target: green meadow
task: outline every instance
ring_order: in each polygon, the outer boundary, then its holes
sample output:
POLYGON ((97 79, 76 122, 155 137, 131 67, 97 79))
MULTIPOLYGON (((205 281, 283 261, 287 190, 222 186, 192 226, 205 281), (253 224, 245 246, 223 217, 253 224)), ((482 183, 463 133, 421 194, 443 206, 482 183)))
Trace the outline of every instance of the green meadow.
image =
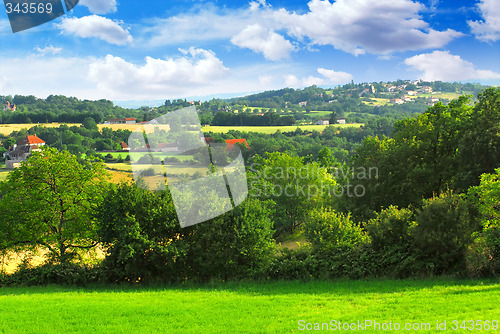
MULTIPOLYGON (((494 280, 432 280, 368 281, 308 282, 236 283, 159 287, 102 287, 96 288, 44 287, 0 288, 0 333, 284 333, 311 332, 301 326, 313 328, 314 324, 363 323, 372 321, 373 326, 392 323, 393 329, 385 332, 418 332, 405 330, 395 331, 396 324, 431 329, 420 332, 437 333, 436 322, 447 323, 447 332, 464 333, 495 333, 494 321, 500 321, 500 283, 494 280), (475 320, 476 330, 461 329, 464 320, 475 320), (489 330, 477 330, 479 324, 486 324, 489 320, 489 330)), ((354 329, 353 333, 373 333, 382 331, 366 327, 364 331, 354 329)))

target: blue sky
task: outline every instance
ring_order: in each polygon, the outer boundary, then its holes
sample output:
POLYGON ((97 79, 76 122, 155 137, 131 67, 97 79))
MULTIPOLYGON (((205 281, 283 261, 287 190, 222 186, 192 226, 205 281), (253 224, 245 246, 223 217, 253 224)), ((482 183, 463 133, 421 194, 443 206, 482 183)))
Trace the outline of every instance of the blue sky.
POLYGON ((454 1, 450 0, 329 0, 294 1, 272 0, 237 1, 207 0, 151 1, 128 0, 82 0, 73 11, 49 23, 15 34, 11 31, 3 2, 0 6, 0 95, 14 94, 33 95, 43 98, 51 94, 62 94, 83 99, 140 100, 159 100, 169 98, 200 98, 232 96, 285 87, 300 88, 314 84, 326 87, 347 83, 413 79, 474 82, 500 85, 500 7, 497 0, 454 1))

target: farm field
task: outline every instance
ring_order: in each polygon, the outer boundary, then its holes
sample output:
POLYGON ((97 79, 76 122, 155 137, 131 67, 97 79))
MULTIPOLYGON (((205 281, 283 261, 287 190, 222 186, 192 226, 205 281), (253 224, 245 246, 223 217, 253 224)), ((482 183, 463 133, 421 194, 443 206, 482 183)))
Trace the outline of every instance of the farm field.
POLYGON ((399 325, 401 330, 376 330, 372 327, 349 331, 354 333, 397 332, 407 333, 414 332, 437 333, 437 321, 447 324, 447 332, 466 333, 470 330, 452 331, 453 320, 459 321, 458 326, 465 320, 489 320, 489 330, 475 330, 474 333, 496 333, 491 322, 499 319, 500 283, 492 281, 462 280, 432 280, 308 282, 237 283, 184 286, 150 287, 115 287, 83 288, 57 287, 0 288, 0 327, 2 333, 263 333, 310 332, 312 324, 364 323, 368 320, 373 323, 399 325), (405 330, 406 323, 421 330, 405 330))
POLYGON ((13 132, 15 131, 19 131, 23 129, 29 129, 36 126, 43 126, 49 128, 56 128, 64 124, 68 126, 80 126, 80 124, 66 123, 40 123, 38 124, 0 124, 0 134, 5 135, 9 135, 13 132))
POLYGON ((370 98, 370 100, 373 100, 377 102, 375 102, 363 101, 364 104, 371 106, 384 106, 389 104, 390 103, 390 99, 378 98, 370 98))
MULTIPOLYGON (((215 126, 203 127, 203 132, 226 133, 231 130, 235 130, 245 132, 256 132, 261 133, 272 134, 279 130, 282 132, 292 132, 299 128, 305 131, 313 131, 315 130, 321 132, 328 126, 324 125, 304 125, 302 126, 215 126)), ((359 127, 364 124, 337 124, 332 126, 336 128, 339 127, 359 127)))

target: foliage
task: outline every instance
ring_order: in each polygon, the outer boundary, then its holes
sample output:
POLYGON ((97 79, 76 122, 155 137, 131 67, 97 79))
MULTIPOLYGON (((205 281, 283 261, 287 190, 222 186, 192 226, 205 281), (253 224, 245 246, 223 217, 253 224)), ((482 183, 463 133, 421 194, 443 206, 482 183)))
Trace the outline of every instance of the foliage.
POLYGON ((413 245, 417 257, 428 264, 430 273, 439 275, 444 273, 457 272, 463 271, 466 251, 473 240, 473 233, 478 231, 480 227, 474 216, 473 210, 467 201, 462 198, 462 196, 456 195, 451 192, 447 192, 433 198, 425 200, 421 209, 417 210, 415 218, 417 224, 412 230, 413 245))
POLYGON ((169 191, 153 192, 139 188, 134 184, 123 184, 117 185, 110 185, 102 202, 96 214, 96 218, 100 222, 98 233, 101 241, 107 248, 107 255, 102 265, 109 281, 145 281, 158 279, 175 281, 184 279, 185 274, 181 268, 187 252, 187 245, 183 238, 183 232, 179 225, 175 209, 169 191))
POLYGON ((79 160, 68 152, 46 147, 40 152, 34 152, 28 160, 22 163, 21 167, 9 173, 7 180, 1 186, 1 205, 3 209, 3 213, 0 218, 0 245, 5 248, 14 249, 42 246, 48 249, 53 260, 62 263, 68 262, 75 256, 78 249, 89 249, 95 247, 97 236, 97 224, 92 215, 102 199, 102 190, 106 174, 104 166, 101 162, 88 159, 79 160))
POLYGON ((325 168, 314 162, 310 163, 305 163, 303 158, 292 156, 284 153, 274 152, 267 154, 265 159, 256 155, 249 174, 251 196, 264 200, 271 199, 276 203, 274 221, 278 234, 289 233, 304 223, 309 212, 315 207, 322 204, 330 195, 335 185, 334 181, 325 168))
POLYGON ((192 276, 201 280, 214 279, 257 278, 262 276, 274 256, 273 224, 271 220, 273 213, 271 201, 259 201, 255 199, 249 198, 232 211, 210 221, 188 228, 188 235, 186 239, 189 243, 188 262, 192 272, 192 276))
POLYGON ((312 211, 304 228, 307 240, 311 242, 315 251, 327 251, 333 248, 353 248, 361 244, 366 243, 368 239, 366 235, 359 226, 353 223, 349 215, 338 213, 330 209, 321 208, 312 211))
POLYGON ((370 220, 365 227, 370 237, 373 248, 377 251, 382 251, 387 250, 393 247, 407 247, 410 242, 410 233, 415 224, 413 221, 413 212, 409 209, 399 209, 395 206, 391 206, 386 209, 384 209, 377 213, 375 218, 370 220))
POLYGON ((467 260, 467 266, 470 274, 474 276, 495 275, 500 275, 500 167, 495 174, 482 174, 480 185, 469 189, 469 195, 471 199, 478 207, 482 226, 482 230, 475 234, 474 244, 469 249, 467 260))

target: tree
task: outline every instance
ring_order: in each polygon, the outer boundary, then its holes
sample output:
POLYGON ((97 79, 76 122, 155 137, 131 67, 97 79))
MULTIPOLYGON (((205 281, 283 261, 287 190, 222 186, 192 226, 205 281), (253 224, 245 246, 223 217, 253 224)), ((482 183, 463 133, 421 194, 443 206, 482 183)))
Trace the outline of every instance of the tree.
POLYGON ((82 123, 84 127, 85 128, 89 130, 98 130, 98 127, 96 121, 91 117, 86 117, 83 121, 83 123, 82 123))
POLYGON ((273 152, 268 154, 265 159, 258 156, 254 158, 255 163, 251 167, 250 173, 248 175, 250 182, 250 194, 261 199, 272 199, 276 204, 275 226, 278 233, 291 232, 305 222, 308 215, 312 208, 322 204, 334 193, 336 184, 327 170, 315 162, 305 163, 303 158, 291 156, 285 153, 273 152))
POLYGON ((77 157, 66 151, 60 152, 56 149, 47 147, 40 152, 34 152, 32 156, 17 169, 10 173, 6 181, 1 184, 0 201, 3 211, 0 221, 0 246, 5 249, 36 247, 42 246, 48 249, 51 259, 61 263, 67 263, 76 255, 78 250, 94 248, 97 244, 96 223, 92 216, 94 211, 102 199, 103 183, 107 174, 103 163, 85 159, 78 161, 77 157))

